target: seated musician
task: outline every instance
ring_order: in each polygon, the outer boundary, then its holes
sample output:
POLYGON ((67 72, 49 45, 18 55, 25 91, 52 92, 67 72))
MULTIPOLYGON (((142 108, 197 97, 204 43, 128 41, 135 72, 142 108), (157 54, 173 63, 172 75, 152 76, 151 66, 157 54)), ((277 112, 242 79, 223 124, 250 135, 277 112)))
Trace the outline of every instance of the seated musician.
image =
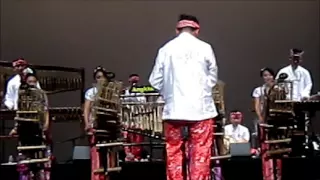
MULTIPOLYGON (((124 101, 127 102, 145 102, 146 100, 147 99, 143 96, 139 96, 139 93, 134 92, 134 93, 130 91, 135 87, 139 87, 139 84, 140 78, 138 74, 131 74, 128 79, 129 85, 124 91, 124 95, 137 95, 137 97, 128 97, 124 98, 124 101)), ((141 146, 132 146, 130 147, 125 147, 125 155, 126 153, 125 161, 144 161, 147 159, 142 159, 142 155, 143 147, 141 146)), ((144 141, 144 139, 143 135, 131 133, 126 133, 125 131, 124 135, 128 143, 140 143, 144 141)))
POLYGON ((278 73, 276 77, 277 80, 282 73, 289 75, 288 76, 285 80, 291 81, 293 82, 292 97, 291 99, 297 101, 305 100, 309 98, 312 87, 312 81, 311 76, 309 71, 301 66, 302 59, 304 52, 303 50, 294 48, 295 49, 290 49, 290 52, 289 59, 291 63, 287 66, 281 69, 278 73))
POLYGON ((244 143, 249 142, 250 138, 250 136, 249 129, 241 124, 243 117, 243 116, 241 112, 237 110, 233 110, 230 114, 230 122, 231 124, 226 125, 224 128, 224 130, 225 138, 229 140, 230 143, 244 143))
MULTIPOLYGON (((21 83, 24 79, 26 74, 28 73, 32 73, 32 71, 29 67, 28 69, 28 65, 27 61, 22 58, 21 58, 14 60, 12 64, 14 69, 14 70, 17 74, 9 80, 7 84, 6 91, 4 98, 4 104, 8 109, 12 110, 16 110, 18 105, 18 94, 21 83)), ((37 81, 37 87, 40 88, 40 85, 37 81)))
MULTIPOLYGON (((46 111, 43 124, 43 131, 45 132, 46 140, 49 141, 51 141, 51 136, 49 128, 50 128, 49 114, 48 107, 48 99, 46 95, 44 93, 45 97, 43 98, 45 98, 43 103, 46 111)), ((32 87, 37 88, 37 84, 39 84, 34 70, 33 72, 35 73, 29 73, 25 75, 25 83, 30 87, 32 87)), ((15 126, 13 130, 11 130, 10 135, 15 135, 17 132, 17 124, 15 124, 15 126)), ((50 143, 52 142, 48 142, 50 143)))

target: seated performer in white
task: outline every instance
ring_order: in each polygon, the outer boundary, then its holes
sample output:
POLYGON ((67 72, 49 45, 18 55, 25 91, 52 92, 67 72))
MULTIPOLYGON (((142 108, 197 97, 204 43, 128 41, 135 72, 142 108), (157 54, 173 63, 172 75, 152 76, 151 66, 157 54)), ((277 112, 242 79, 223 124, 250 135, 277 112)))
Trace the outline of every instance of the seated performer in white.
MULTIPOLYGON (((20 58, 13 61, 13 67, 15 72, 17 72, 17 73, 13 78, 9 80, 6 89, 6 93, 4 99, 4 104, 8 109, 13 110, 17 110, 18 102, 18 94, 21 83, 21 81, 25 81, 25 78, 26 74, 31 73, 33 73, 33 70, 29 68, 28 69, 28 65, 27 61, 22 58, 20 58)), ((37 82, 37 88, 41 89, 39 82, 37 82)))
POLYGON ((309 71, 301 66, 300 65, 302 61, 302 56, 305 52, 299 49, 291 49, 289 58, 291 62, 291 64, 281 69, 278 73, 275 79, 279 79, 280 74, 286 73, 288 76, 285 80, 294 82, 293 83, 292 92, 292 100, 299 101, 308 99, 310 97, 310 93, 312 88, 312 80, 309 71))
POLYGON ((231 124, 226 125, 224 128, 225 139, 229 139, 229 142, 232 143, 244 143, 249 142, 250 138, 250 136, 249 129, 241 124, 243 116, 241 112, 237 110, 233 110, 235 111, 231 111, 230 116, 230 122, 231 124))

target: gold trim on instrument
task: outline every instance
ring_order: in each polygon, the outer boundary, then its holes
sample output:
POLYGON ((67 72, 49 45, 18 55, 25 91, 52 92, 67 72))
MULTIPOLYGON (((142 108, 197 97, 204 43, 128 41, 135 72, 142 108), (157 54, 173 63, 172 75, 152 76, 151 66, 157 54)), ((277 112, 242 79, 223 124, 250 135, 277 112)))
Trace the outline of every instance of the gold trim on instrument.
POLYGON ((291 138, 287 138, 287 139, 272 140, 269 140, 263 141, 268 144, 273 144, 286 143, 290 143, 291 142, 291 138))
POLYGON ((270 156, 282 154, 291 152, 293 150, 290 148, 286 148, 282 149, 270 150, 266 151, 267 155, 270 156))
POLYGON ((19 150, 24 150, 39 149, 46 149, 47 146, 45 145, 41 145, 39 146, 19 146, 18 145, 17 150, 21 151, 19 150))

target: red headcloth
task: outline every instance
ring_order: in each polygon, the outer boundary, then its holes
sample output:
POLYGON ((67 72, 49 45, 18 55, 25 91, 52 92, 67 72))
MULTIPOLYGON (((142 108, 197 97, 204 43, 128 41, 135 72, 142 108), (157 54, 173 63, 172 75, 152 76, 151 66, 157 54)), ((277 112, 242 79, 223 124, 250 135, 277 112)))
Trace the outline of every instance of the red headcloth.
POLYGON ((176 28, 179 29, 187 27, 191 27, 196 29, 200 29, 200 25, 196 22, 191 20, 182 20, 178 22, 176 28))
POLYGON ((12 66, 15 67, 21 65, 28 65, 27 61, 23 59, 18 59, 12 63, 12 66))
POLYGON ((230 113, 231 118, 234 119, 242 119, 243 118, 243 114, 240 112, 234 112, 230 113))
POLYGON ((132 76, 127 80, 131 83, 135 83, 139 82, 140 79, 139 76, 132 76))

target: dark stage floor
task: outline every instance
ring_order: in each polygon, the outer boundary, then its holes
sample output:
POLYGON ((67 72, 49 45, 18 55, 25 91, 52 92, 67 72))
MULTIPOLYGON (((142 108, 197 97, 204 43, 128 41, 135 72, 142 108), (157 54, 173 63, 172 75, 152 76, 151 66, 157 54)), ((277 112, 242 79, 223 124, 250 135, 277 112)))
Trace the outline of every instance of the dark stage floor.
MULTIPOLYGON (((123 169, 121 173, 115 174, 112 180, 165 180, 165 167, 163 162, 148 162, 144 163, 127 163, 123 164, 123 169)), ((306 180, 320 180, 320 158, 305 159, 299 158, 292 158, 288 159, 285 159, 283 165, 284 166, 283 173, 283 180, 301 179, 306 180)), ((243 179, 262 180, 261 167, 261 163, 260 159, 232 159, 223 161, 224 179, 227 180, 236 180, 243 179)), ((90 180, 90 162, 85 160, 86 161, 77 161, 72 164, 58 164, 54 166, 52 180, 90 180)), ((0 170, 0 180, 11 180, 18 179, 15 167, 10 166, 2 166, 0 170)))

